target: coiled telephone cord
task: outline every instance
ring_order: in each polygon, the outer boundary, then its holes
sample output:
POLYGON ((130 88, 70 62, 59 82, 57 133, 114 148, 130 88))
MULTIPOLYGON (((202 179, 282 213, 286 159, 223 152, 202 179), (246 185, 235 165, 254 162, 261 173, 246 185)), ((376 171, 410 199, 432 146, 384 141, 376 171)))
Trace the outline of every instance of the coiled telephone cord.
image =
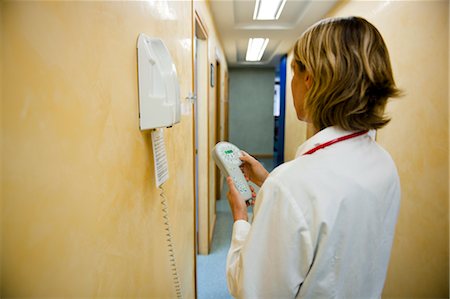
POLYGON ((172 239, 172 236, 169 221, 169 214, 167 201, 164 193, 164 189, 161 187, 159 187, 162 207, 164 225, 165 227, 165 235, 168 249, 169 257, 169 261, 171 269, 174 287, 176 292, 177 298, 182 298, 181 285, 176 265, 175 250, 172 239))

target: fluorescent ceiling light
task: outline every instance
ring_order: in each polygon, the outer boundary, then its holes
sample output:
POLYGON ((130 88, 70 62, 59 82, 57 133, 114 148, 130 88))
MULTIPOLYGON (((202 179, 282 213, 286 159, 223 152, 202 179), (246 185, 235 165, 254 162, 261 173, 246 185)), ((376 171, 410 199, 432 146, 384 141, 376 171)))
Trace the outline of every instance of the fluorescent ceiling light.
POLYGON ((253 19, 256 20, 276 20, 279 18, 284 7, 286 2, 286 0, 256 0, 254 13, 253 15, 253 19))
POLYGON ((250 38, 248 44, 248 46, 246 56, 246 61, 260 61, 264 53, 266 47, 270 39, 266 38, 250 38))

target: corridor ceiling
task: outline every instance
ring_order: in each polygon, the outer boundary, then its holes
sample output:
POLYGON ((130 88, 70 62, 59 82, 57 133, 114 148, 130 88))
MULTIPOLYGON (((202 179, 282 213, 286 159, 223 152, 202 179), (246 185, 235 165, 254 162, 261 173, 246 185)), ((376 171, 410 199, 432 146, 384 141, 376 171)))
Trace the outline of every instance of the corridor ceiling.
POLYGON ((283 10, 278 20, 253 20, 253 16, 255 5, 255 0, 209 0, 209 4, 228 64, 231 67, 274 67, 278 62, 280 57, 288 52, 291 48, 293 44, 303 31, 326 15, 340 0, 287 0, 283 10), (249 38, 269 38, 269 42, 263 56, 261 61, 257 62, 246 62, 245 57, 249 38))

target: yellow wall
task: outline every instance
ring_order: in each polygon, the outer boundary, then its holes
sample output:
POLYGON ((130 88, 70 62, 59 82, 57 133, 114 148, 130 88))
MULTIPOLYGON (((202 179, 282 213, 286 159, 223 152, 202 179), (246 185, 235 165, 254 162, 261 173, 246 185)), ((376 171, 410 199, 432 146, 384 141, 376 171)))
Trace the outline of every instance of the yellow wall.
MULTIPOLYGON (((2 93, 3 197, 1 271, 2 297, 129 297, 167 298, 175 296, 166 246, 159 193, 156 189, 150 135, 140 132, 138 126, 138 104, 136 43, 139 32, 163 38, 174 59, 178 73, 182 99, 187 95, 192 83, 191 54, 191 2, 147 1, 141 2, 2 2, 2 93)), ((184 298, 194 298, 194 224, 192 114, 182 116, 181 123, 165 131, 170 177, 164 188, 168 199, 178 267, 184 298)))
MULTIPOLYGON (((3 129, 2 131, 3 123, 3 83, 2 79, 3 69, 3 60, 4 59, 0 59, 0 298, 2 293, 2 269, 1 265, 2 247, 2 230, 3 208, 2 210, 3 204, 3 182, 3 166, 3 129)), ((3 40, 2 35, 3 37, 3 16, 1 12, 3 11, 3 2, 0 2, 0 57, 2 58, 3 40)))
MULTIPOLYGON (((390 52, 395 78, 398 85, 405 93, 404 97, 389 103, 387 110, 393 120, 386 127, 378 132, 378 142, 390 152, 398 167, 402 188, 402 201, 392 254, 383 296, 387 298, 393 297, 412 298, 448 298, 449 290, 449 261, 448 257, 449 235, 448 221, 449 203, 449 129, 448 121, 449 101, 449 1, 346 1, 332 12, 330 16, 358 15, 366 18, 378 28, 383 36, 390 52)), ((286 138, 290 143, 286 158, 292 158, 293 146, 292 137, 296 134, 290 133, 286 138)), ((286 133, 294 121, 289 121, 287 112, 286 133)), ((287 109, 294 109, 291 104, 287 109)))

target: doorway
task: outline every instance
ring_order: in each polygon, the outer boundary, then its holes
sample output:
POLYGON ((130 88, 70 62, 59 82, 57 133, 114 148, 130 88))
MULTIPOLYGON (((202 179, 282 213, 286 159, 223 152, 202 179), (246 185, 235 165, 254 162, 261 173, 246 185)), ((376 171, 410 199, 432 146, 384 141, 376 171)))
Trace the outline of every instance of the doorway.
POLYGON ((210 247, 211 217, 209 200, 210 196, 210 178, 209 137, 209 89, 208 85, 209 79, 208 48, 208 35, 196 11, 195 13, 194 55, 194 91, 196 98, 194 105, 195 121, 194 137, 195 141, 196 195, 196 225, 197 253, 205 255, 209 253, 210 247))

